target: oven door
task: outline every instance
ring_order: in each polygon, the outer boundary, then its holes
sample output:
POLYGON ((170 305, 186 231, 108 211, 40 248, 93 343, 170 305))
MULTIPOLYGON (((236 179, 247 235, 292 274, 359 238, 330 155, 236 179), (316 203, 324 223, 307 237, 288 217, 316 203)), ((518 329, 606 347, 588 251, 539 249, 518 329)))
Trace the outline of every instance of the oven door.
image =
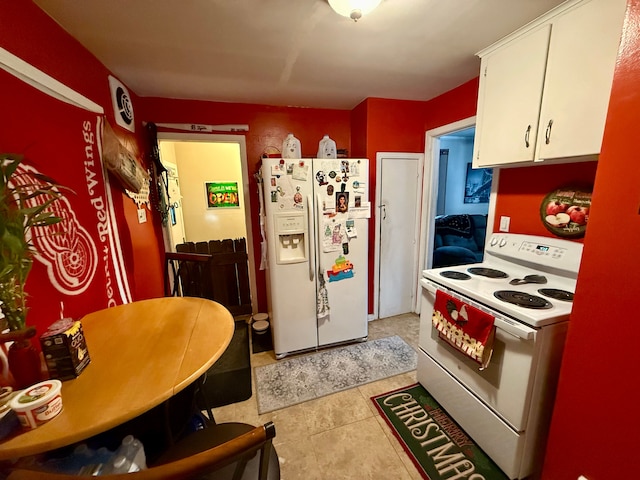
POLYGON ((457 293, 423 278, 421 279, 422 289, 421 319, 419 343, 420 348, 467 389, 471 392, 514 429, 518 432, 524 431, 526 425, 536 366, 536 339, 539 331, 505 316, 491 309, 457 293), (481 371, 478 364, 440 338, 438 332, 431 324, 435 294, 438 289, 493 316, 495 320, 496 332, 492 357, 488 367, 481 371))

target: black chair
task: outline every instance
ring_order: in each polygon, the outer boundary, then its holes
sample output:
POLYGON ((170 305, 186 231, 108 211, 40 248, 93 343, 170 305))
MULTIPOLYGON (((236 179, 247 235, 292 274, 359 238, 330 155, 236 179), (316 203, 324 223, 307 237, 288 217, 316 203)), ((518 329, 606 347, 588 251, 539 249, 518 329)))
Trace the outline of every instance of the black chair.
POLYGON ((165 277, 164 281, 165 289, 165 296, 187 296, 213 299, 213 296, 210 283, 210 265, 211 255, 206 254, 179 252, 165 252, 165 277))
MULTIPOLYGON (((237 297, 231 306, 224 303, 222 298, 216 298, 215 291, 224 292, 235 291, 240 288, 240 276, 224 274, 229 266, 224 262, 230 262, 235 272, 235 263, 238 256, 244 258, 242 253, 222 253, 210 254, 178 251, 165 253, 165 296, 190 296, 210 299, 219 302, 232 313, 246 313, 245 307, 251 308, 250 304, 236 305, 241 298, 237 297), (227 289, 220 288, 227 281, 234 286, 227 289), (218 289, 213 288, 216 281, 218 289)), ((237 317, 233 339, 225 352, 200 380, 197 395, 199 409, 206 411, 210 421, 213 421, 212 408, 218 407, 246 400, 252 396, 249 334, 246 320, 237 317)), ((202 242, 198 244, 183 244, 177 246, 181 249, 206 249, 225 246, 230 247, 229 240, 225 243, 213 242, 202 242)), ((228 299, 235 297, 226 295, 220 295, 228 299)))

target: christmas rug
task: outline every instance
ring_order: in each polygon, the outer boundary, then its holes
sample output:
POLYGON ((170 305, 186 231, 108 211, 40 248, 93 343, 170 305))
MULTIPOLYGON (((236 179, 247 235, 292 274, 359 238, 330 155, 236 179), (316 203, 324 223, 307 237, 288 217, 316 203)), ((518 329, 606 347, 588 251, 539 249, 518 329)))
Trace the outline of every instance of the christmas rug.
POLYGON ((431 480, 445 480, 455 478, 494 480, 508 480, 508 478, 498 467, 448 415, 419 383, 410 386, 375 396, 371 398, 378 410, 417 468, 424 479, 431 480))

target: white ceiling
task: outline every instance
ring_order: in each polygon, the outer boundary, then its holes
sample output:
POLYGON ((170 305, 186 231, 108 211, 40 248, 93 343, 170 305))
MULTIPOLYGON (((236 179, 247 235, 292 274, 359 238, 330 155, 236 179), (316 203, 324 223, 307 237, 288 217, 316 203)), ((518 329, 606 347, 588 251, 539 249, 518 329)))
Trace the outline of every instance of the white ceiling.
POLYGON ((562 2, 558 0, 384 0, 376 10, 356 23, 333 12, 325 0, 33 0, 90 51, 137 95, 145 96, 290 106, 351 109, 367 97, 415 100, 428 100, 479 75, 479 61, 475 53, 562 2))

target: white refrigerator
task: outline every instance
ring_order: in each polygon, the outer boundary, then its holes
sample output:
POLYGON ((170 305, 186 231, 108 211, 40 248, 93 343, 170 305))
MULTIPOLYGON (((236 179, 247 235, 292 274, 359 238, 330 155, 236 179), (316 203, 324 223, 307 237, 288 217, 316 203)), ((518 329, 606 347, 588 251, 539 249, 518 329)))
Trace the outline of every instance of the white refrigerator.
POLYGON ((261 172, 263 184, 266 249, 267 254, 266 269, 268 304, 275 355, 279 359, 288 354, 344 342, 366 340, 368 333, 367 321, 368 265, 368 222, 372 211, 368 198, 368 159, 263 159, 261 172))

